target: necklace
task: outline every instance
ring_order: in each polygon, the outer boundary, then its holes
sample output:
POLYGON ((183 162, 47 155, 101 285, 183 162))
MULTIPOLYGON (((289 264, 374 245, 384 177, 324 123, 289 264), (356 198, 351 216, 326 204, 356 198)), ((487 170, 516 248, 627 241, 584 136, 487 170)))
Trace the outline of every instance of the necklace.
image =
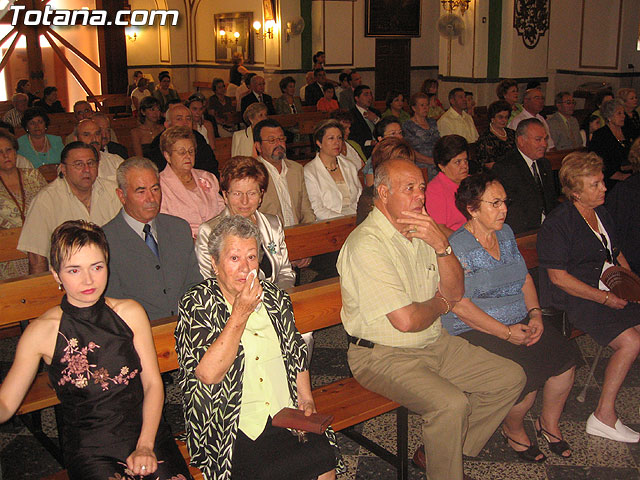
POLYGON ((329 168, 329 167, 325 165, 325 167, 329 172, 333 172, 337 171, 338 167, 338 166, 337 162, 334 168, 329 168))
POLYGON ((17 169, 18 178, 20 190, 21 203, 18 202, 13 192, 9 189, 5 183, 1 175, 0 177, 0 181, 7 192, 18 209, 21 219, 24 224, 25 216, 26 204, 25 193, 22 180, 21 173, 19 169, 17 169))
POLYGON ((493 123, 490 123, 490 129, 497 137, 506 139, 507 137, 506 129, 502 128, 503 132, 502 134, 500 133, 494 128, 493 123))
POLYGON ((43 153, 48 152, 48 148, 49 144, 48 139, 45 134, 43 146, 41 150, 36 149, 35 145, 34 145, 30 134, 28 137, 29 142, 35 153, 43 153))

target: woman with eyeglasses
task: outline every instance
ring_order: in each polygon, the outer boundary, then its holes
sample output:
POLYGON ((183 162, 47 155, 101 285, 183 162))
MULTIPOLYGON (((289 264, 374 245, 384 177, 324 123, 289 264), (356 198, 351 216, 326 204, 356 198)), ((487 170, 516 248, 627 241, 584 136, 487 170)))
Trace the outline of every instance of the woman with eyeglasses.
POLYGON ((562 203, 546 217, 538 234, 537 245, 540 268, 540 297, 543 305, 556 307, 566 312, 569 322, 575 327, 590 335, 600 346, 610 346, 614 350, 606 368, 599 400, 595 412, 587 419, 586 433, 621 442, 636 443, 640 440, 640 434, 624 425, 616 412, 616 398, 619 390, 640 351, 640 304, 628 302, 611 292, 599 279, 607 268, 616 265, 629 269, 629 264, 621 251, 613 220, 603 205, 606 191, 602 159, 594 153, 574 152, 564 158, 559 176, 563 191, 568 200, 562 203))
POLYGON ((160 181, 163 197, 161 207, 161 212, 182 218, 190 224, 193 237, 197 235, 199 226, 205 221, 219 214, 224 208, 224 202, 219 193, 219 186, 217 178, 212 174, 206 171, 193 168, 195 160, 196 142, 191 128, 177 126, 166 129, 160 137, 160 148, 168 165, 160 174, 160 181))
POLYGON ((264 165, 251 157, 235 156, 225 163, 220 173, 220 187, 226 206, 221 213, 200 225, 196 239, 196 253, 201 273, 205 279, 215 277, 212 267, 208 244, 211 233, 224 217, 239 215, 252 221, 259 229, 261 236, 261 242, 259 246, 259 279, 272 282, 282 289, 293 287, 295 282, 295 274, 290 263, 282 224, 277 216, 263 213, 257 210, 260 205, 269 180, 268 174, 264 165))
POLYGON ((425 198, 425 207, 428 213, 448 237, 466 222, 465 216, 457 209, 455 202, 455 194, 460 184, 469 174, 468 150, 469 146, 465 138, 458 135, 448 135, 439 139, 434 146, 433 153, 435 163, 440 172, 427 184, 425 198))
POLYGON ((493 173, 479 173, 463 179, 455 195, 456 205, 468 222, 451 236, 449 241, 465 272, 465 296, 442 320, 443 325, 451 335, 458 335, 475 345, 518 363, 527 374, 527 383, 519 399, 506 416, 501 431, 503 438, 522 460, 540 463, 547 458, 528 437, 524 427, 524 418, 534 403, 538 389, 543 389, 542 412, 534 423, 538 436, 545 439, 554 454, 568 458, 572 453, 559 428, 559 420, 572 386, 578 354, 574 344, 570 344, 555 328, 544 321, 533 281, 519 252, 513 232, 505 222, 507 207, 506 191, 493 173))

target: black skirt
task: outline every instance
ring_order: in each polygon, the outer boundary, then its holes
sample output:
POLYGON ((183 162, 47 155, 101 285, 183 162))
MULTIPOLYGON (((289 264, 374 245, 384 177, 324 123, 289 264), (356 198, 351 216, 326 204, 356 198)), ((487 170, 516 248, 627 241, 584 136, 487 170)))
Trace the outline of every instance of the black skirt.
POLYGON ((265 428, 259 437, 254 441, 249 438, 239 429, 234 445, 232 463, 232 480, 310 480, 335 468, 336 462, 335 453, 326 436, 306 432, 307 442, 303 443, 299 442, 298 437, 286 429, 272 426, 270 417, 265 428))
POLYGON ((574 342, 569 341, 555 328, 547 321, 543 320, 544 331, 539 341, 529 347, 522 345, 515 345, 495 336, 474 330, 463 333, 459 335, 473 345, 483 347, 490 352, 518 363, 523 369, 528 378, 517 404, 529 393, 535 391, 544 386, 545 382, 551 377, 559 375, 582 362, 579 350, 574 342))

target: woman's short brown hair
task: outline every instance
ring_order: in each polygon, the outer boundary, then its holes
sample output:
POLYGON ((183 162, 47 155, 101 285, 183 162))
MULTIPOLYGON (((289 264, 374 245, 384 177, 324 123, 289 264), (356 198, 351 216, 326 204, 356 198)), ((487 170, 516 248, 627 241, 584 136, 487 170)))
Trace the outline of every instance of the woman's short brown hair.
POLYGON ((328 119, 321 122, 315 127, 313 135, 313 140, 317 150, 321 149, 317 144, 318 142, 322 143, 322 141, 325 135, 327 130, 331 128, 336 128, 340 131, 342 136, 344 137, 345 132, 344 128, 338 120, 332 119, 328 119))
POLYGON ((19 145, 17 140, 16 137, 7 130, 3 128, 0 128, 0 138, 4 138, 10 142, 14 150, 17 152, 19 148, 19 145))
POLYGON ((602 173, 603 169, 603 160, 595 152, 573 152, 564 157, 559 173, 559 177, 563 193, 569 200, 574 201, 577 194, 581 193, 584 186, 584 177, 602 173))
POLYGON ((498 98, 503 100, 507 92, 510 88, 515 86, 517 89, 518 85, 517 80, 509 79, 504 79, 497 85, 496 90, 496 94, 498 98))
POLYGON ((258 102, 254 102, 247 107, 243 115, 243 119, 245 124, 249 125, 252 119, 256 117, 260 111, 268 112, 268 108, 264 103, 258 102))
POLYGON ((225 192, 229 191, 230 185, 233 180, 239 180, 247 178, 255 180, 259 185, 262 192, 266 191, 268 184, 268 172, 262 163, 251 157, 243 156, 235 156, 225 163, 220 173, 220 189, 225 192))
POLYGON ((82 248, 89 245, 95 245, 103 254, 105 258, 105 263, 108 264, 109 256, 108 245, 106 237, 102 229, 96 224, 82 220, 71 220, 63 223, 56 228, 51 236, 50 261, 51 268, 57 273, 59 273, 63 262, 69 259, 70 256, 82 248))
POLYGON ((184 139, 190 139, 195 149, 196 145, 196 141, 191 128, 182 126, 175 126, 166 129, 161 135, 159 143, 161 151, 169 153, 174 144, 179 140, 184 139))
POLYGON ((429 100, 429 95, 433 96, 433 94, 428 94, 421 91, 422 92, 417 92, 412 95, 411 96, 409 102, 409 107, 413 107, 416 106, 418 100, 421 99, 425 99, 429 100))
POLYGON ((405 139, 396 137, 386 137, 377 143, 372 152, 371 161, 372 159, 372 168, 375 170, 381 164, 392 159, 398 159, 407 160, 415 163, 415 153, 408 142, 405 139))

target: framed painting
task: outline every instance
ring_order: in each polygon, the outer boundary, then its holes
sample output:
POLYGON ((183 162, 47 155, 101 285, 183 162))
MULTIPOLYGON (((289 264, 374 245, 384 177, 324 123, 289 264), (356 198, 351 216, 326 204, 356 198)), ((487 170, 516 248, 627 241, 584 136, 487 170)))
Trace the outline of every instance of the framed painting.
POLYGON ((236 12, 232 13, 214 14, 215 33, 215 61, 223 63, 231 63, 233 55, 238 51, 243 57, 245 63, 254 63, 253 48, 253 38, 252 34, 253 12, 236 12))
POLYGON ((419 37, 421 28, 421 0, 365 0, 365 36, 370 37, 394 37, 398 38, 419 37))

